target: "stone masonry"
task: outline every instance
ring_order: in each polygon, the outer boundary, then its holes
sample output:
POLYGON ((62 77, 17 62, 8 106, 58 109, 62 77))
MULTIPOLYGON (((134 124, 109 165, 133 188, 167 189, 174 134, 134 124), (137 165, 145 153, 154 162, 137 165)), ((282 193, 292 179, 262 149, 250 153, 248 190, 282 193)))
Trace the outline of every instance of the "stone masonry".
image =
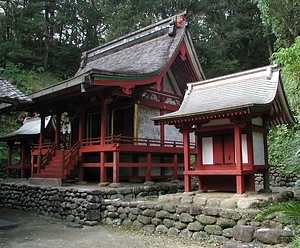
POLYGON ((209 238, 225 245, 234 242, 250 243, 255 239, 262 243, 273 244, 288 242, 293 234, 291 224, 287 230, 278 220, 276 215, 260 222, 254 220, 258 211, 256 207, 265 205, 269 201, 281 201, 294 195, 290 191, 267 197, 244 197, 244 199, 233 197, 229 198, 223 197, 210 198, 204 197, 199 193, 182 193, 182 185, 159 185, 143 186, 132 188, 110 188, 84 189, 68 187, 47 187, 41 186, 0 182, 0 205, 9 208, 14 208, 29 211, 35 211, 41 214, 55 217, 82 225, 95 225, 99 223, 110 225, 129 227, 139 229, 152 233, 163 233, 169 236, 178 236, 183 238, 199 240, 209 238), (142 198, 157 195, 161 196, 152 200, 142 198))

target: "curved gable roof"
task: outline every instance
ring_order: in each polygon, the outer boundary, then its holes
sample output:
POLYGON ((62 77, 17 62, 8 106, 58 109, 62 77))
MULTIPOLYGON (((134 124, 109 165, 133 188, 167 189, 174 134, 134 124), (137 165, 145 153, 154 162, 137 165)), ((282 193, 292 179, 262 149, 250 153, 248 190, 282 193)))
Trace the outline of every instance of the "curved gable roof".
POLYGON ((275 121, 274 124, 287 123, 293 123, 294 119, 287 104, 280 77, 280 72, 278 68, 269 66, 243 72, 195 83, 189 84, 181 106, 178 111, 162 116, 153 118, 156 123, 168 123, 172 124, 174 120, 182 120, 186 118, 196 117, 238 111, 242 109, 246 109, 253 112, 258 109, 269 108, 273 108, 272 111, 283 112, 284 116, 279 120, 275 121), (279 96, 278 100, 279 102, 275 108, 272 104, 276 101, 276 96, 279 96))
POLYGON ((122 37, 116 40, 83 53, 81 65, 76 74, 78 76, 90 71, 95 71, 99 73, 107 75, 130 76, 142 76, 156 74, 160 72, 165 68, 177 49, 184 36, 186 29, 186 25, 184 25, 180 28, 176 28, 172 22, 175 17, 170 18, 154 24, 135 32, 122 37), (176 29, 176 33, 170 34, 172 28, 176 29))
MULTIPOLYGON (((34 117, 27 117, 24 119, 23 124, 20 128, 16 130, 11 133, 5 135, 1 137, 0 136, 0 141, 9 140, 16 140, 23 137, 24 138, 28 138, 29 136, 36 135, 40 134, 41 127, 41 121, 40 117, 36 117, 38 116, 34 117)), ((45 127, 47 127, 52 117, 48 116, 46 117, 45 118, 45 127)))

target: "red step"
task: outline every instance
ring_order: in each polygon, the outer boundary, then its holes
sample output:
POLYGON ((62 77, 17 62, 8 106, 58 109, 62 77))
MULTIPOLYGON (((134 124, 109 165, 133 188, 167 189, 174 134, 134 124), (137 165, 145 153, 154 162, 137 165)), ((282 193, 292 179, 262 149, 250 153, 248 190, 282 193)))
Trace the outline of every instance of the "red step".
POLYGON ((65 169, 63 174, 62 171, 62 164, 61 166, 62 160, 62 151, 58 150, 55 154, 48 162, 43 169, 41 169, 40 173, 35 173, 34 177, 49 178, 66 179, 66 178, 74 168, 74 164, 78 162, 80 158, 79 156, 75 156, 73 159, 71 166, 66 170, 65 169))

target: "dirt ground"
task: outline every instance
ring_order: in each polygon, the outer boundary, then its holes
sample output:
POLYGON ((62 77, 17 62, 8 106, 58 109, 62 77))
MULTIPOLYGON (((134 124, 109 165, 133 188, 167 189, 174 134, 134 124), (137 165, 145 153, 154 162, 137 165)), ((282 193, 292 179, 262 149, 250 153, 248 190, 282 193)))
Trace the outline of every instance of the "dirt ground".
POLYGON ((85 248, 146 248, 150 247, 161 248, 184 248, 215 247, 218 246, 207 241, 196 241, 170 237, 164 235, 152 234, 146 234, 142 232, 118 227, 111 227, 99 225, 93 226, 84 226, 80 228, 69 227, 65 221, 32 213, 11 209, 7 209, 0 207, 0 219, 10 221, 18 224, 18 226, 10 229, 0 229, 0 248, 17 248, 21 247, 32 248, 72 248, 76 247, 85 248))

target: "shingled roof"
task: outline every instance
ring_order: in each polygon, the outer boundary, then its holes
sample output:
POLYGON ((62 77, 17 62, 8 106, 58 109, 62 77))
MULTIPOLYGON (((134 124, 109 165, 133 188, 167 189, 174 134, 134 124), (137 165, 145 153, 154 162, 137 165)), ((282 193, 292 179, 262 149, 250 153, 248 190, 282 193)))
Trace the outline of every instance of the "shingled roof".
POLYGON ((26 96, 19 90, 11 84, 6 80, 4 78, 0 77, 0 103, 9 103, 14 105, 19 104, 32 102, 32 100, 26 96))
POLYGON ((276 67, 269 66, 246 71, 199 82, 189 84, 182 104, 179 110, 166 115, 153 118, 156 124, 174 124, 180 122, 188 122, 192 120, 200 120, 204 117, 209 117, 213 118, 225 113, 229 114, 235 112, 244 110, 249 114, 268 109, 273 116, 269 121, 269 125, 274 125, 286 123, 293 123, 294 119, 287 102, 280 77, 280 70, 276 67))
MULTIPOLYGON (((11 140, 17 140, 23 138, 23 139, 27 139, 29 136, 38 135, 40 134, 41 127, 41 121, 40 117, 36 116, 34 117, 26 117, 23 122, 23 124, 20 128, 16 130, 11 133, 5 135, 1 137, 0 136, 0 141, 11 140)), ((47 127, 50 121, 51 117, 50 116, 46 116, 48 117, 45 117, 45 127, 47 127)))
POLYGON ((80 67, 75 76, 81 75, 86 72, 93 70, 105 75, 122 76, 135 76, 142 77, 159 73, 166 67, 184 37, 185 31, 185 25, 181 28, 176 28, 175 23, 172 24, 172 20, 177 17, 175 16, 144 28, 101 46, 95 48, 84 53, 82 57, 82 62, 80 67), (175 34, 170 31, 173 28, 177 29, 175 34))

